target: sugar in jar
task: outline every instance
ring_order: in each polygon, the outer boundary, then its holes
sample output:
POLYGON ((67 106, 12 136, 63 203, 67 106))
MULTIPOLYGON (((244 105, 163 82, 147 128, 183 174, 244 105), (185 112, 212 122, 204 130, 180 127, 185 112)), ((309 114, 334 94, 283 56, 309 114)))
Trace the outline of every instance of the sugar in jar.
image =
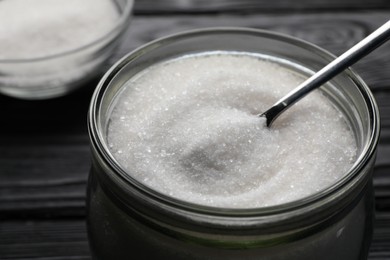
POLYGON ((373 202, 371 176, 379 133, 379 115, 373 97, 365 83, 351 70, 346 71, 295 105, 269 129, 258 115, 315 71, 327 64, 334 57, 316 46, 297 39, 266 31, 238 28, 215 28, 187 32, 154 41, 129 54, 111 68, 102 79, 92 99, 88 120, 93 161, 88 188, 88 229, 91 249, 94 259, 123 259, 132 255, 144 258, 187 259, 365 259, 369 248, 373 221, 373 202))

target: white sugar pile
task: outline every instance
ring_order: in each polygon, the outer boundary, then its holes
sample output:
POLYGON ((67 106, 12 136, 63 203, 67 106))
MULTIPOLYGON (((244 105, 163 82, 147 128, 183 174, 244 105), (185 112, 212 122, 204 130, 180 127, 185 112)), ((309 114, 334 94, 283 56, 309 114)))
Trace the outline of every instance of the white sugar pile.
POLYGON ((260 59, 252 55, 241 53, 205 53, 181 58, 156 65, 140 73, 128 82, 116 103, 110 119, 107 139, 112 154, 131 176, 161 192, 186 201, 204 205, 233 208, 249 208, 275 205, 298 199, 317 192, 335 183, 351 168, 356 156, 356 146, 354 137, 343 117, 318 90, 311 94, 280 117, 271 129, 265 128, 265 120, 256 116, 301 82, 304 78, 273 62, 260 59))
POLYGON ((118 20, 119 14, 111 0, 0 0, 0 59, 23 59, 38 58, 61 53, 75 49, 93 42, 106 34, 114 27, 118 20))

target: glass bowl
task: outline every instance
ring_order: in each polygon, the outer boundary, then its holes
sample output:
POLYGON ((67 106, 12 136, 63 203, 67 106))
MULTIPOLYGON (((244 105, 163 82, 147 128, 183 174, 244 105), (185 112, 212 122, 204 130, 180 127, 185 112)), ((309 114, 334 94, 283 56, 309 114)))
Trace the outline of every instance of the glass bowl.
POLYGON ((46 99, 64 95, 76 89, 98 75, 102 72, 102 65, 106 63, 120 42, 121 37, 129 24, 132 12, 133 0, 111 0, 118 11, 119 15, 118 19, 111 29, 92 41, 73 49, 42 57, 34 58, 0 59, 0 93, 10 96, 25 99, 46 99))

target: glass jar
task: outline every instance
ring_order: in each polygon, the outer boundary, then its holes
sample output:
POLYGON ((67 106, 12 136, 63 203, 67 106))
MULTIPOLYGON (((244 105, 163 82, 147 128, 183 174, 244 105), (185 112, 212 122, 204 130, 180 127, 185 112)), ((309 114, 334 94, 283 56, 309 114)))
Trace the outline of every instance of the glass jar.
POLYGON ((263 259, 271 260, 288 259, 336 259, 345 260, 366 259, 372 234, 373 206, 372 172, 379 134, 379 114, 373 97, 367 86, 352 70, 347 70, 322 87, 323 93, 343 112, 355 135, 358 149, 357 161, 349 172, 332 186, 315 194, 297 201, 271 207, 247 209, 216 208, 188 203, 160 193, 144 185, 125 172, 109 152, 106 140, 106 130, 115 96, 120 95, 123 84, 140 71, 156 63, 191 53, 210 51, 242 51, 274 56, 303 74, 309 74, 318 70, 335 58, 331 54, 309 43, 277 33, 243 28, 213 28, 182 33, 152 42, 127 55, 109 70, 99 84, 92 99, 88 120, 93 161, 88 187, 87 217, 90 246, 94 259, 128 259, 134 256, 141 259, 263 259))

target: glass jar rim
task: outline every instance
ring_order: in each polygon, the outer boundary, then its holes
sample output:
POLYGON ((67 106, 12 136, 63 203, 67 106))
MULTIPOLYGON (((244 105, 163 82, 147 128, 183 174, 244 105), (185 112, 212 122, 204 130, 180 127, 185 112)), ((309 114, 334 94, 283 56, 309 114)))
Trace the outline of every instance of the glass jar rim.
POLYGON ((164 205, 196 213, 230 217, 235 216, 239 217, 266 216, 288 212, 307 207, 332 196, 336 192, 354 179, 358 178, 360 171, 371 158, 375 155, 375 151, 379 138, 380 127, 379 118, 379 111, 372 93, 368 87, 360 77, 350 68, 344 71, 355 84, 363 96, 368 109, 370 113, 371 133, 360 155, 350 170, 339 180, 331 186, 316 193, 303 198, 286 203, 272 206, 255 208, 226 208, 201 205, 174 198, 157 191, 143 184, 129 175, 114 158, 109 151, 102 133, 99 129, 99 117, 102 100, 111 81, 123 67, 146 51, 162 45, 183 39, 211 34, 242 34, 268 38, 303 47, 329 61, 335 58, 333 54, 311 43, 294 37, 279 33, 266 30, 238 27, 212 27, 208 28, 191 30, 174 34, 154 40, 138 48, 126 55, 110 68, 99 82, 91 101, 88 117, 88 128, 92 145, 100 156, 117 176, 123 181, 148 197, 164 205))

